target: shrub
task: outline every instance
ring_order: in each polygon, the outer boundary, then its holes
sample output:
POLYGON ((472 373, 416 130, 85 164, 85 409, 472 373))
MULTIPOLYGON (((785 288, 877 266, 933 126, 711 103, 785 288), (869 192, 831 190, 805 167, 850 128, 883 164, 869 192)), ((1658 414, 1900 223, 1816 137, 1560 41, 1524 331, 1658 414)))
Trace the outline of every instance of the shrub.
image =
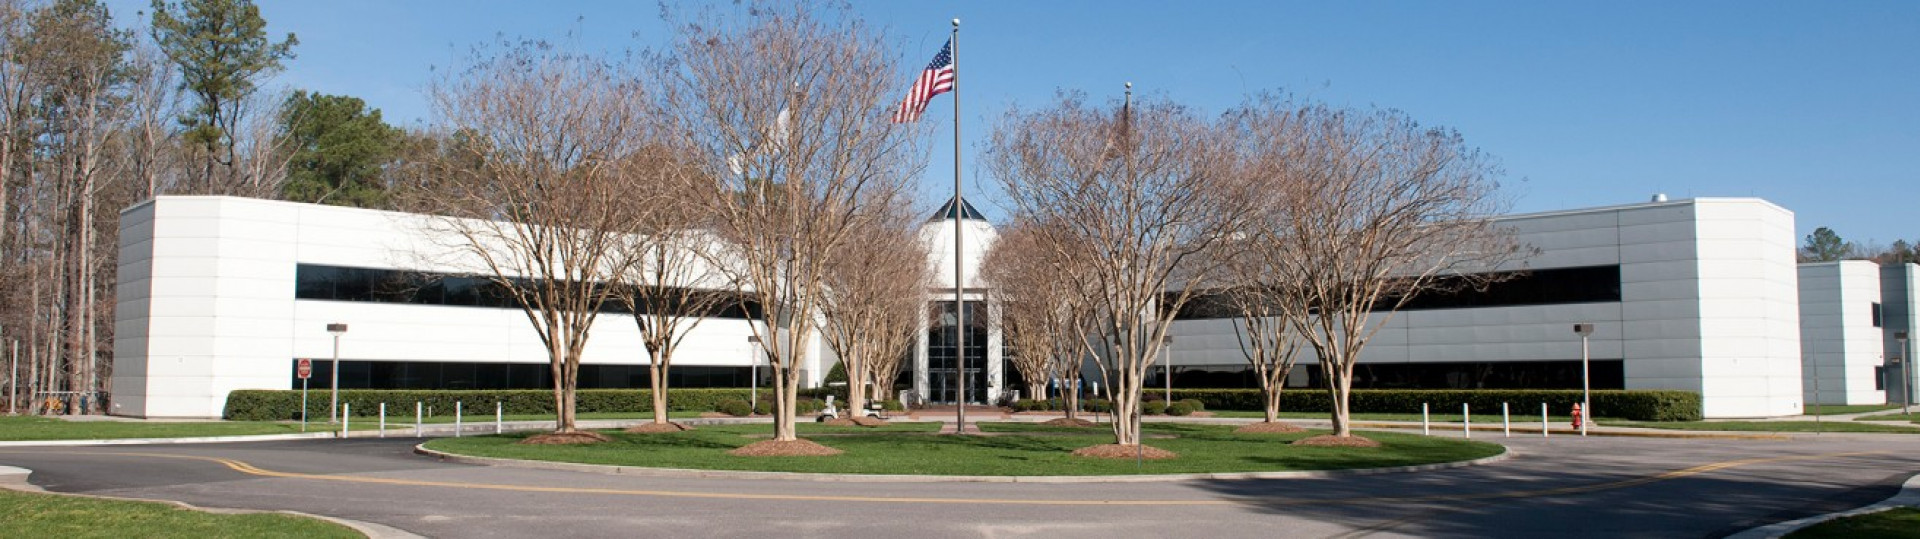
POLYGON ((1192 414, 1196 410, 1186 401, 1179 401, 1165 407, 1165 413, 1170 416, 1187 416, 1192 414))
POLYGON ((1112 409, 1111 401, 1104 399, 1081 399, 1081 405, 1082 409, 1089 412, 1107 413, 1111 413, 1112 409))
POLYGON ((883 409, 887 411, 893 412, 906 411, 904 406, 899 400, 887 400, 883 401, 879 401, 883 409))
MULTIPOLYGON (((554 414, 553 392, 549 389, 490 390, 377 390, 352 389, 340 391, 340 402, 350 405, 354 416, 376 416, 379 404, 386 403, 389 417, 413 417, 413 403, 421 403, 423 411, 430 408, 435 415, 451 415, 457 403, 464 403, 468 415, 491 414, 497 401, 507 414, 554 414)), ((301 391, 297 390, 237 390, 229 393, 223 416, 232 420, 297 420, 300 416, 301 391)), ((589 389, 576 391, 576 413, 637 413, 652 411, 650 389, 589 389)), ((689 388, 669 390, 669 411, 715 412, 719 401, 729 399, 747 400, 751 390, 736 388, 689 388)), ((326 417, 328 403, 327 391, 310 392, 307 407, 309 417, 326 417)), ((771 390, 761 390, 760 401, 772 399, 771 390)))
POLYGON ((748 402, 737 399, 729 399, 720 402, 717 407, 717 411, 736 417, 744 417, 750 415, 754 412, 753 407, 748 402))
MULTIPOLYGON (((1417 413, 1422 403, 1427 403, 1435 413, 1455 413, 1464 402, 1478 414, 1498 414, 1502 402, 1510 404, 1512 413, 1519 415, 1538 414, 1540 403, 1547 403, 1553 414, 1563 415, 1569 412, 1572 404, 1580 401, 1580 390, 1386 390, 1365 389, 1353 391, 1350 402, 1353 413, 1417 413)), ((1698 393, 1674 390, 1594 390, 1591 397, 1597 416, 1644 421, 1694 421, 1701 419, 1701 401, 1698 393)), ((1199 400, 1203 406, 1195 409, 1230 410, 1262 410, 1263 400, 1258 389, 1176 389, 1175 398, 1199 400)), ((1318 388, 1293 388, 1282 392, 1281 410, 1293 412, 1328 412, 1331 407, 1331 398, 1326 390, 1318 388)))
POLYGON ((1141 403, 1140 408, 1143 415, 1162 415, 1167 412, 1168 406, 1166 403, 1159 401, 1147 401, 1141 403))
POLYGON ((1186 404, 1190 411, 1202 411, 1206 409, 1204 403, 1198 399, 1190 398, 1181 399, 1176 403, 1186 404))

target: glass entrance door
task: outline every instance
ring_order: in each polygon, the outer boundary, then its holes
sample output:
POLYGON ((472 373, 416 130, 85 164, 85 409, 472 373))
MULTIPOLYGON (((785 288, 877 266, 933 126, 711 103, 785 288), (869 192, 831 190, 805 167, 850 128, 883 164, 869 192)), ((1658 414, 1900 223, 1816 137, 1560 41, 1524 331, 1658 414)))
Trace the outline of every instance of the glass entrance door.
POLYGON ((985 365, 987 345, 987 329, 984 323, 984 306, 982 302, 970 301, 965 303, 965 324, 956 323, 960 318, 955 315, 953 302, 935 302, 930 305, 932 318, 928 336, 928 401, 940 403, 954 403, 958 401, 955 384, 958 375, 959 331, 965 331, 965 362, 966 388, 965 401, 969 403, 984 403, 987 381, 985 365))

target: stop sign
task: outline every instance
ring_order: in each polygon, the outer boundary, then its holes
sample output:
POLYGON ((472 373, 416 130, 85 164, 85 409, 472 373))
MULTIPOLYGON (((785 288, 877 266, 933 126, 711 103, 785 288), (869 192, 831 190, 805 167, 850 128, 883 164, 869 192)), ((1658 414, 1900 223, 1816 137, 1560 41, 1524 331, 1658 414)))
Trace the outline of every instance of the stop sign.
POLYGON ((297 360, 297 378, 302 379, 310 379, 312 372, 312 363, 310 359, 302 358, 297 360))

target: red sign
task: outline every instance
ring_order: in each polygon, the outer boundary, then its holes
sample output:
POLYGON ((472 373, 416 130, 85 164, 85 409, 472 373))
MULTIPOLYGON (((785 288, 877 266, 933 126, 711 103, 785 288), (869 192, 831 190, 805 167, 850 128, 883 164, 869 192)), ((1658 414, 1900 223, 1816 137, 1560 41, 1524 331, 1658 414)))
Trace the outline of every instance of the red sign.
POLYGON ((297 360, 297 378, 302 380, 309 379, 312 374, 312 362, 310 359, 302 358, 297 360))

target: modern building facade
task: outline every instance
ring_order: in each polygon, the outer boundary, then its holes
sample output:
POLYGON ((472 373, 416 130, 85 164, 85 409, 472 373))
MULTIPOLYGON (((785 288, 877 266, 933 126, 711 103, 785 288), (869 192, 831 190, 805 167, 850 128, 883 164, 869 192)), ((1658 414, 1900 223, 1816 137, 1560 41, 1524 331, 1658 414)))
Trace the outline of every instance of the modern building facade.
MULTIPOLYGON (((1802 409, 1799 323, 1793 215, 1775 204, 1751 198, 1702 198, 1507 216, 1496 220, 1538 253, 1500 269, 1525 271, 1482 292, 1423 299, 1387 320, 1363 352, 1356 374, 1356 388, 1581 388, 1582 339, 1571 330, 1576 322, 1596 325, 1588 344, 1593 388, 1676 389, 1701 392, 1706 417, 1760 417, 1799 414, 1802 409)), ((1241 370, 1245 362, 1235 321, 1222 317, 1178 322, 1172 353, 1175 387, 1241 370)), ((1313 381, 1315 357, 1305 351, 1293 380, 1300 385, 1313 381)))
MULTIPOLYGON (((231 390, 298 388, 293 366, 298 358, 315 358, 317 387, 324 387, 334 343, 328 323, 349 324, 339 343, 341 387, 402 388, 546 387, 544 350, 522 313, 489 292, 486 282, 447 270, 445 239, 425 230, 411 214, 225 197, 161 197, 123 211, 112 406, 114 414, 147 417, 218 417, 231 390)), ((1360 387, 1579 387, 1581 341, 1571 330, 1574 323, 1593 323, 1591 375, 1595 388, 1681 389, 1701 392, 1707 417, 1757 417, 1799 414, 1803 401, 1799 307, 1792 213, 1758 199, 1693 199, 1509 216, 1500 220, 1538 253, 1499 271, 1522 271, 1486 291, 1425 298, 1389 319, 1362 356, 1360 387)), ((930 317, 907 373, 898 385, 931 402, 954 401, 953 379, 968 376, 967 401, 993 401, 1020 384, 1000 351, 1002 337, 990 317, 992 293, 978 278, 979 261, 994 239, 993 227, 965 201, 950 202, 921 228, 937 278, 927 293, 930 317), (955 317, 952 301, 957 234, 967 317, 955 317), (955 327, 966 331, 965 370, 956 365, 955 327)), ((675 387, 746 386, 764 371, 743 312, 719 311, 702 323, 675 356, 675 387)), ((1171 357, 1175 387, 1240 385, 1244 364, 1233 320, 1198 311, 1177 322, 1171 357)), ((646 356, 630 316, 608 312, 599 319, 582 362, 582 387, 646 387, 646 356)), ((835 359, 815 338, 803 384, 818 385, 835 359)), ((1300 368, 1295 381, 1313 384, 1312 368, 1300 368)))

